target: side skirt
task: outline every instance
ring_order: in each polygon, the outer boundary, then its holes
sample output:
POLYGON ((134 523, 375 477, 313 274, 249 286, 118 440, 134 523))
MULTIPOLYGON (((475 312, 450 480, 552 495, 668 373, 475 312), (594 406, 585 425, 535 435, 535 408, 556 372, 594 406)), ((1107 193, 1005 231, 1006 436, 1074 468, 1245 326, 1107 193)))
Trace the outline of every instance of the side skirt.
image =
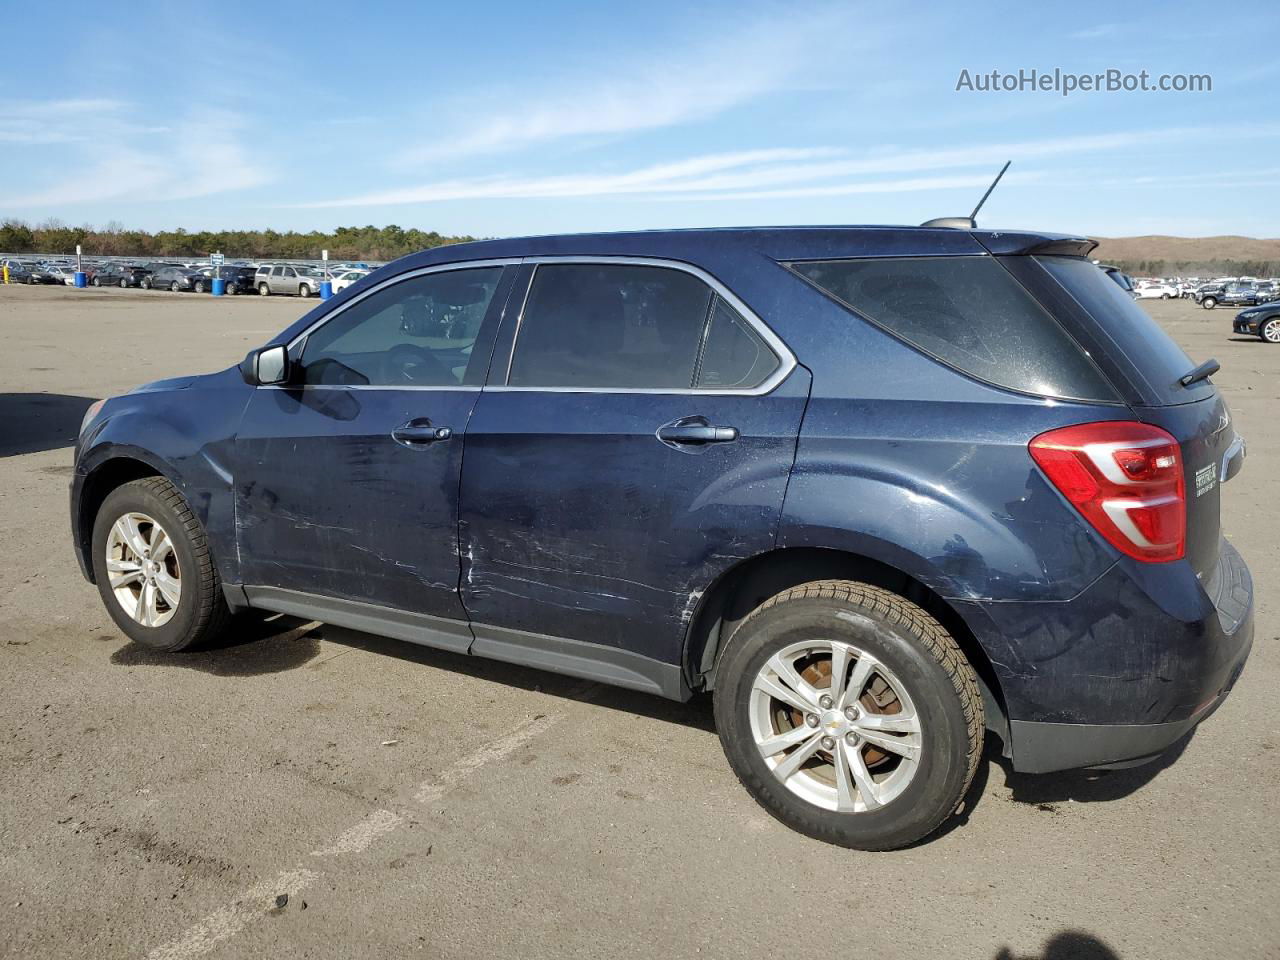
POLYGON ((227 585, 227 594, 243 596, 245 604, 251 608, 312 619, 337 626, 458 653, 464 653, 576 677, 684 701, 692 696, 679 665, 662 662, 617 648, 570 639, 404 611, 356 601, 328 597, 274 587, 227 585))

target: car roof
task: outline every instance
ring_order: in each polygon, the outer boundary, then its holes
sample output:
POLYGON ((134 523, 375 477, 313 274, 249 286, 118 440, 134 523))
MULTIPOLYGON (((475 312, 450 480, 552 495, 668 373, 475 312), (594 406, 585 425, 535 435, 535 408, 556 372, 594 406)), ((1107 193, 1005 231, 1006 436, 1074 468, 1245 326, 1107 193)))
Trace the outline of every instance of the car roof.
POLYGON ((1084 237, 1024 230, 993 230, 867 225, 710 228, 549 235, 476 241, 438 247, 407 256, 396 262, 397 269, 461 261, 546 256, 622 256, 666 258, 695 261, 731 250, 762 254, 776 260, 792 260, 882 256, 945 256, 985 254, 1017 254, 1041 250, 1085 256, 1097 243, 1084 237))

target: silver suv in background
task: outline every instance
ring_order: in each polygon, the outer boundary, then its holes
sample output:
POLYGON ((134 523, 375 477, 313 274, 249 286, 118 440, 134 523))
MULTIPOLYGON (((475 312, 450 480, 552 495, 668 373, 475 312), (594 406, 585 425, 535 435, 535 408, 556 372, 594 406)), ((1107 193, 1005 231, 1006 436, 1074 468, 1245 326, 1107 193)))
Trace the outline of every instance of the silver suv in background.
POLYGON ((320 292, 320 285, 324 278, 322 272, 313 268, 302 266, 264 264, 258 267, 255 278, 255 285, 260 295, 282 294, 309 297, 320 292))

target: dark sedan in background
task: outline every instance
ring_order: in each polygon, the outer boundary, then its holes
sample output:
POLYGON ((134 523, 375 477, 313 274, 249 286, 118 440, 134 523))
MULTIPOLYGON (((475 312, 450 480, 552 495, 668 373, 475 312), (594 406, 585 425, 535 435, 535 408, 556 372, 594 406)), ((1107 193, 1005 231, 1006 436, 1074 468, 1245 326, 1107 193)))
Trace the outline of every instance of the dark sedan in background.
POLYGON ((192 291, 202 293, 210 289, 212 280, 199 270, 179 265, 161 265, 141 281, 141 288, 146 289, 168 289, 174 292, 192 291))
POLYGON ((207 267, 201 268, 199 272, 208 279, 210 290, 212 278, 219 276, 225 281, 225 294, 234 295, 254 290, 256 268, 251 266, 239 266, 225 265, 219 268, 207 267))
POLYGON ((1240 311, 1233 320, 1233 331, 1237 333, 1257 336, 1267 343, 1280 343, 1280 302, 1269 302, 1240 311))

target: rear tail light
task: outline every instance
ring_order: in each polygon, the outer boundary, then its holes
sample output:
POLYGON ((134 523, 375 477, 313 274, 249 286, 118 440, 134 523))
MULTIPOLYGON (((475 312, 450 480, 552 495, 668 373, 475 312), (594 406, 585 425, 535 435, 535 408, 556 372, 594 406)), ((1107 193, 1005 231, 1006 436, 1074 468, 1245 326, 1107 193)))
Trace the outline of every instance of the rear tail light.
POLYGON ((1068 426, 1038 435, 1029 444, 1030 454, 1049 480, 1109 543, 1130 557, 1146 562, 1167 562, 1182 558, 1185 550, 1186 506, 1181 448, 1173 436, 1160 428, 1137 422, 1113 421, 1068 426))

